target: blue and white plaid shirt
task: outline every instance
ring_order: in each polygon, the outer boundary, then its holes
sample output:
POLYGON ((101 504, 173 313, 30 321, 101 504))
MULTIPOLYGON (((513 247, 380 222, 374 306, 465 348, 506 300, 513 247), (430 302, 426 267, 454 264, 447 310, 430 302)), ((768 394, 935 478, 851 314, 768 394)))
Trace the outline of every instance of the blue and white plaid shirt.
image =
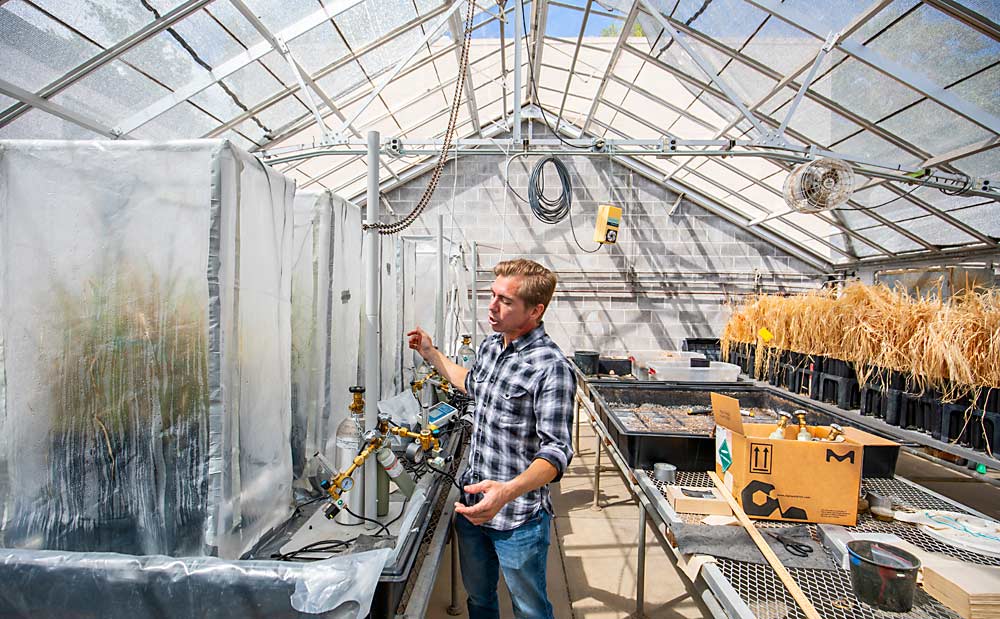
MULTIPOLYGON (((495 334, 483 341, 478 350, 476 360, 466 379, 465 388, 476 403, 474 424, 467 467, 461 478, 463 485, 489 480, 506 482, 523 473, 536 458, 545 459, 557 469, 556 482, 572 460, 571 433, 576 384, 575 375, 568 360, 540 325, 504 348, 503 334, 495 334)), ((485 526, 498 530, 510 530, 526 522, 542 509, 552 514, 551 500, 547 486, 522 495, 504 506, 485 526)), ((470 505, 467 495, 462 498, 470 505)))

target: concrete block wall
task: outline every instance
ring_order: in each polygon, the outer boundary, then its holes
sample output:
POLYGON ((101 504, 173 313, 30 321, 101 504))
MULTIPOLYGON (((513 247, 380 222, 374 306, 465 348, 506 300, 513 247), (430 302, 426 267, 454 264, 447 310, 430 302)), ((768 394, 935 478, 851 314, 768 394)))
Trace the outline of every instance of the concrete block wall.
MULTIPOLYGON (((464 155, 446 165, 432 201, 405 234, 435 234, 439 212, 444 214, 445 234, 457 241, 478 243, 480 275, 478 324, 480 336, 491 332, 486 317, 492 266, 504 259, 527 256, 557 272, 561 282, 545 317, 546 329, 567 355, 582 349, 600 350, 604 355, 679 349, 685 337, 718 337, 730 314, 725 303, 750 290, 754 270, 772 275, 794 287, 818 287, 823 274, 748 232, 684 199, 673 214, 667 214, 677 197, 673 192, 604 156, 559 156, 569 170, 573 190, 572 227, 569 217, 554 226, 537 221, 527 204, 504 189, 505 156, 464 155), (592 237, 597 205, 606 201, 624 208, 619 243, 588 254, 574 241, 572 230, 585 250, 598 248, 592 237), (747 283, 720 286, 719 278, 747 283)), ((429 176, 421 176, 385 194, 394 211, 401 215, 411 212, 424 192, 429 176)), ((530 170, 541 157, 536 155, 515 158, 509 165, 510 185, 525 199, 530 170)), ((546 195, 554 196, 560 188, 553 166, 545 166, 546 195)), ((391 218, 383 207, 383 221, 391 218)))

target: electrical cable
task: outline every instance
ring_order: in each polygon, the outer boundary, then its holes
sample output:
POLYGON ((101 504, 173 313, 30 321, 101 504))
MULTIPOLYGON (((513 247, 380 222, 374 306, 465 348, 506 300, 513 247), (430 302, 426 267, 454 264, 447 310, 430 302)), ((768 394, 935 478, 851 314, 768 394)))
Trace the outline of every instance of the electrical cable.
POLYGON ((598 245, 596 249, 589 250, 582 246, 575 232, 575 224, 572 213, 572 192, 570 176, 566 167, 560 160, 553 156, 548 156, 536 163, 529 177, 528 190, 528 203, 535 217, 544 224, 555 224, 561 222, 568 215, 570 219, 570 229, 575 243, 581 250, 587 253, 595 253, 601 249, 602 245, 598 245), (561 184, 561 192, 556 198, 549 198, 544 195, 544 173, 543 168, 550 162, 555 168, 561 184))
MULTIPOLYGON (((533 71, 533 58, 530 46, 526 44, 525 48, 528 58, 529 75, 532 92, 534 95, 534 100, 539 103, 539 108, 541 111, 540 117, 543 123, 556 138, 562 143, 573 148, 581 150, 590 150, 592 145, 575 145, 562 138, 557 130, 550 126, 545 117, 545 112, 541 109, 540 98, 538 94, 536 81, 533 71)), ((524 8, 523 4, 520 8, 522 20, 522 27, 524 31, 524 40, 528 41, 527 21, 524 16, 524 8)))
POLYGON ((343 509, 349 513, 352 516, 363 521, 369 522, 379 527, 379 529, 374 535, 376 536, 382 533, 388 531, 387 527, 392 522, 383 524, 373 519, 363 516, 357 514, 350 509, 346 503, 345 504, 343 509))
POLYGON ((926 185, 931 176, 930 172, 927 171, 921 183, 915 186, 907 192, 880 204, 871 206, 861 206, 863 205, 844 207, 837 207, 831 210, 844 211, 866 211, 881 208, 911 195, 917 190, 926 185))

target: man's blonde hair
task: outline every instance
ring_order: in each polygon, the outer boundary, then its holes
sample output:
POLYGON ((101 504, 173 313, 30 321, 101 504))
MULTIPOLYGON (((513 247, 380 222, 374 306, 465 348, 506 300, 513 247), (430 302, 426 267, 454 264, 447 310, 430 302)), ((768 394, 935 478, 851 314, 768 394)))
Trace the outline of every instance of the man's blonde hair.
POLYGON ((498 263, 493 270, 495 276, 513 277, 518 276, 521 280, 518 290, 518 295, 529 309, 539 304, 543 305, 543 315, 553 296, 557 282, 557 277, 553 272, 536 262, 525 259, 515 259, 498 263))

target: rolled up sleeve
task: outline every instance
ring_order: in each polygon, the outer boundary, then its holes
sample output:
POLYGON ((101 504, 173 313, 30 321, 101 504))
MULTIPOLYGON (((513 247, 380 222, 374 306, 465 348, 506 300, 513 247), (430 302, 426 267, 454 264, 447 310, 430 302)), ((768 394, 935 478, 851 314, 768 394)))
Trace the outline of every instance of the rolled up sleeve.
POLYGON ((560 481, 574 454, 571 444, 571 436, 576 388, 576 378, 567 363, 558 363, 549 368, 535 392, 534 403, 534 410, 536 417, 536 431, 539 441, 539 447, 533 458, 546 460, 558 470, 554 481, 560 481))

